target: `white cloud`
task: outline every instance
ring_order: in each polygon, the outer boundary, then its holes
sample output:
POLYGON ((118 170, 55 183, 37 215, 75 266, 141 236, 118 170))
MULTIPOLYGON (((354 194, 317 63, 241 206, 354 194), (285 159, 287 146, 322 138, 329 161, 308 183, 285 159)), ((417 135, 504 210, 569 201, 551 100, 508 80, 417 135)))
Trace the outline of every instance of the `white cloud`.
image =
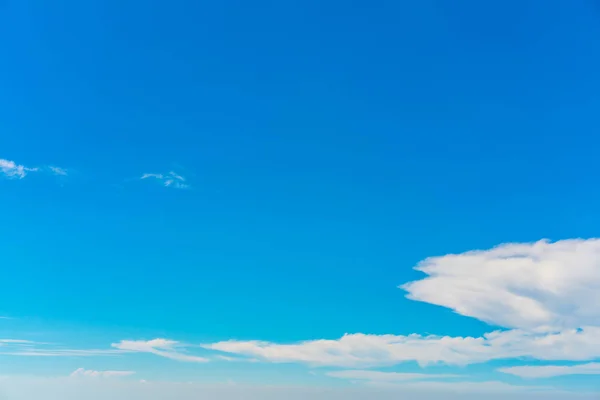
POLYGON ((22 179, 26 177, 29 172, 43 172, 59 176, 67 176, 69 172, 65 169, 60 167, 54 166, 44 166, 40 168, 36 167, 27 167, 23 165, 18 164, 13 161, 5 159, 0 159, 0 177, 3 176, 8 178, 17 179, 22 179))
POLYGON ((175 341, 160 338, 147 341, 134 341, 124 340, 118 343, 112 344, 112 347, 125 351, 150 353, 159 356, 175 360, 187 362, 209 362, 207 358, 185 354, 177 350, 178 347, 182 347, 182 345, 175 341))
POLYGON ((140 179, 142 179, 155 178, 160 180, 164 179, 164 176, 162 174, 158 174, 146 173, 145 175, 144 173, 140 179))
POLYGON ((133 371, 103 371, 87 370, 83 368, 79 368, 69 375, 72 377, 94 377, 98 378, 98 377, 102 378, 123 377, 130 376, 136 373, 133 371))
MULTIPOLYGON (((487 362, 491 360, 524 358, 548 361, 593 361, 600 358, 600 325, 579 325, 583 322, 597 322, 600 300, 596 291, 600 292, 599 270, 600 240, 569 240, 553 243, 543 241, 532 244, 508 244, 486 251, 478 251, 427 259, 419 266, 429 277, 406 285, 410 298, 447 306, 468 315, 513 329, 498 330, 476 337, 457 337, 413 334, 409 335, 391 335, 347 334, 337 339, 321 339, 290 343, 233 340, 202 344, 202 348, 216 353, 209 357, 229 361, 258 361, 276 363, 303 363, 307 365, 352 368, 367 368, 392 365, 413 361, 423 366, 433 364, 462 365, 487 362)), ((113 344, 113 352, 141 352, 185 362, 208 362, 207 358, 187 353, 184 344, 168 339, 156 339, 148 341, 136 341, 126 340, 113 344)), ((17 355, 46 356, 110 354, 110 350, 66 350, 54 347, 36 347, 2 353, 17 355)))
POLYGON ((63 176, 67 176, 68 174, 67 170, 66 169, 54 166, 48 166, 49 170, 55 175, 63 176))
POLYGON ((28 172, 33 172, 39 170, 36 168, 31 168, 23 166, 18 164, 13 161, 5 159, 0 159, 0 173, 6 177, 11 178, 21 179, 25 177, 28 172))
POLYGON ((169 187, 179 189, 186 189, 190 187, 189 184, 185 183, 186 179, 182 176, 172 171, 168 172, 170 173, 165 174, 161 174, 147 173, 142 175, 140 179, 155 179, 161 182, 162 186, 169 187))
POLYGON ((443 379, 460 377, 460 375, 448 374, 436 374, 414 373, 386 372, 367 370, 345 370, 341 371, 335 371, 329 372, 325 375, 332 377, 350 380, 357 380, 359 381, 364 380, 372 382, 400 382, 420 380, 443 379))
POLYGON ((56 344, 17 339, 0 339, 0 356, 41 357, 83 357, 104 356, 117 355, 125 352, 121 350, 111 349, 68 349, 56 344))
MULTIPOLYGON (((229 361, 258 361, 276 363, 301 363, 313 366, 354 368, 358 370, 329 372, 330 376, 374 384, 400 385, 404 389, 417 389, 422 385, 449 389, 460 383, 471 389, 489 389, 495 385, 506 385, 496 382, 434 382, 430 380, 450 377, 415 373, 410 374, 359 370, 415 361, 422 366, 433 364, 465 365, 503 359, 531 359, 549 361, 593 361, 600 358, 600 280, 600 239, 568 240, 552 243, 545 241, 529 244, 506 244, 493 249, 426 259, 417 267, 429 277, 405 285, 409 298, 451 308, 460 314, 476 318, 504 328, 476 337, 457 337, 413 334, 409 335, 390 335, 348 334, 336 339, 320 339, 289 343, 233 340, 202 344, 201 348, 213 352, 209 357, 229 361)), ((155 339, 148 341, 126 340, 112 344, 113 350, 65 350, 54 347, 21 348, 18 355, 37 355, 102 354, 132 352, 148 353, 175 360, 189 362, 208 362, 207 358, 189 354, 185 344, 166 339, 155 339)), ((571 374, 595 374, 599 364, 590 363, 577 366, 531 366, 502 368, 500 372, 526 377, 546 377, 571 374)), ((143 179, 153 178, 164 181, 164 175, 144 175, 143 179)))
POLYGON ((107 356, 122 354, 123 351, 114 350, 96 349, 84 350, 86 349, 41 349, 30 348, 13 351, 0 352, 0 355, 5 355, 27 357, 84 357, 107 356))
POLYGON ((556 242, 543 241, 521 244, 505 244, 492 249, 429 258, 420 263, 416 269, 427 274, 426 278, 402 286, 408 293, 408 298, 450 308, 462 315, 472 317, 508 329, 494 331, 479 337, 424 336, 416 334, 406 336, 384 335, 348 334, 337 340, 312 340, 289 344, 258 341, 226 341, 202 345, 207 349, 254 358, 273 363, 298 362, 318 366, 357 367, 387 366, 407 361, 415 361, 422 365, 437 363, 460 365, 485 362, 496 359, 527 358, 542 360, 591 361, 600 357, 600 290, 600 239, 575 239, 556 242))
POLYGON ((37 343, 29 340, 13 339, 0 339, 0 345, 3 344, 34 344, 37 343))
POLYGON ((574 239, 552 242, 543 240, 535 243, 516 244, 505 244, 489 250, 477 251, 427 258, 415 268, 427 274, 427 278, 403 285, 409 299, 425 302, 449 308, 462 315, 472 317, 501 327, 534 330, 554 330, 574 328, 585 326, 600 326, 600 269, 600 239, 574 239))
POLYGON ((407 335, 382 335, 348 334, 337 340, 316 340, 287 344, 259 341, 226 341, 201 345, 207 349, 255 358, 263 361, 277 363, 304 363, 315 366, 364 367, 388 366, 409 361, 415 361, 423 366, 438 363, 453 365, 465 365, 475 363, 481 363, 496 359, 505 359, 525 357, 543 360, 592 360, 600 357, 600 327, 589 327, 584 329, 566 331, 554 333, 538 333, 516 330, 491 332, 480 337, 462 337, 407 335))
POLYGON ((497 370, 503 373, 515 375, 524 378, 547 378, 566 375, 600 375, 600 363, 586 363, 588 364, 583 364, 568 366, 557 366, 553 365, 549 366, 520 366, 501 368, 497 370))

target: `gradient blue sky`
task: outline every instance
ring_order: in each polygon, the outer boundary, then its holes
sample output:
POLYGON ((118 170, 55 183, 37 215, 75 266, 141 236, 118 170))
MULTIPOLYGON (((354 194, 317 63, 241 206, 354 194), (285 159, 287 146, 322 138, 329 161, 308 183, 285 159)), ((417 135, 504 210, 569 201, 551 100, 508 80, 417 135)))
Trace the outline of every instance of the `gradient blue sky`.
POLYGON ((600 255, 598 202, 600 79, 600 4, 596 1, 513 0, 503 1, 228 1, 4 0, 0 2, 0 262, 0 317, 0 352, 0 375, 45 377, 67 376, 81 367, 89 371, 136 371, 134 376, 115 378, 210 383, 235 382, 335 387, 414 381, 411 377, 365 375, 365 371, 460 375, 423 378, 446 384, 502 382, 511 391, 532 385, 596 393, 600 371, 600 343, 576 337, 563 348, 587 347, 544 359, 529 339, 600 332, 600 312, 586 308, 600 288, 600 255), (315 339, 338 341, 345 334, 419 336, 477 337, 495 331, 520 335, 515 349, 479 360, 480 350, 433 348, 434 365, 396 349, 385 357, 363 345, 293 353, 315 339), (530 381, 497 369, 526 365, 583 368, 587 371, 530 381), (488 250, 504 243, 524 243, 501 254, 490 250, 471 260, 468 250, 488 250), (413 270, 420 261, 440 256, 426 263, 440 266, 440 276, 413 270), (486 272, 463 273, 455 258, 486 272), (324 361, 328 354, 353 353, 342 361, 324 361), (508 296, 518 296, 519 307, 508 309, 508 296), (207 358, 207 363, 181 359, 182 355, 207 358), (348 370, 362 377, 331 377, 348 370), (418 280, 415 290, 399 285, 418 280), (219 356, 243 358, 233 362, 219 356))

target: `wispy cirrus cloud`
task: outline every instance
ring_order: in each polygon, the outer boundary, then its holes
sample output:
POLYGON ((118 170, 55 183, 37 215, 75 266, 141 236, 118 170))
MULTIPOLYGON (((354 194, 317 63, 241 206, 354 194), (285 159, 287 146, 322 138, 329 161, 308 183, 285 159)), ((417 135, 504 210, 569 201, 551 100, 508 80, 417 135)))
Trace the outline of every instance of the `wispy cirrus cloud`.
POLYGON ((88 357, 116 355, 125 353, 124 351, 115 349, 70 349, 56 344, 19 339, 0 339, 0 355, 22 357, 88 357))
POLYGON ((178 189, 185 189, 190 188, 190 185, 186 183, 186 179, 182 176, 172 171, 165 174, 149 173, 144 174, 139 178, 143 180, 152 179, 156 180, 162 184, 163 186, 178 189))
POLYGON ((23 350, 8 351, 4 352, 0 351, 0 355, 4 355, 28 357, 87 357, 106 356, 122 354, 125 352, 115 350, 95 349, 91 349, 87 350, 83 349, 21 349, 23 350))
POLYGON ((148 353, 167 358, 179 361, 190 362, 200 362, 202 363, 210 361, 206 358, 187 354, 181 351, 183 345, 176 341, 168 340, 159 338, 147 341, 135 341, 125 340, 112 344, 112 347, 124 351, 148 353))
POLYGON ((35 344, 36 342, 28 340, 14 339, 0 339, 0 344, 12 344, 10 345, 19 344, 35 344))
POLYGON ((546 378, 569 375, 600 375, 600 363, 588 363, 586 364, 582 364, 566 366, 547 365, 543 366, 520 366, 501 368, 497 371, 507 374, 518 376, 524 378, 546 378))
POLYGON ((59 176, 66 176, 68 175, 68 171, 66 169, 59 167, 53 166, 49 166, 48 168, 51 172, 53 174, 59 176))
POLYGON ((457 378, 464 378, 464 375, 450 374, 403 373, 397 372, 387 372, 368 370, 342 370, 325 373, 327 376, 349 380, 356 383, 361 383, 368 386, 383 388, 393 388, 401 390, 413 390, 417 392, 421 391, 471 393, 497 393, 530 392, 546 391, 552 388, 547 387, 514 385, 498 381, 471 381, 457 378))
MULTIPOLYGON (((526 395, 530 399, 533 395, 545 393, 548 394, 556 394, 560 392, 555 388, 544 386, 536 386, 514 385, 499 381, 458 381, 454 382, 444 381, 431 381, 401 382, 368 381, 365 385, 380 388, 394 389, 399 391, 410 392, 414 395, 421 393, 438 393, 437 400, 441 397, 446 398, 449 393, 457 394, 462 397, 468 395, 504 395, 501 399, 506 400, 505 395, 510 394, 511 398, 516 395, 526 395)), ((562 395, 567 395, 563 391, 562 395)))
POLYGON ((69 172, 65 169, 60 167, 54 166, 30 167, 23 165, 19 164, 14 161, 6 159, 0 159, 0 177, 3 177, 11 179, 22 179, 26 177, 29 173, 36 172, 44 172, 52 175, 61 176, 67 176, 69 172))
POLYGON ((111 370, 103 371, 91 370, 87 370, 83 368, 79 368, 70 374, 70 377, 78 378, 79 377, 105 378, 123 377, 130 376, 135 374, 135 371, 125 371, 111 370))
POLYGON ((326 373, 327 376, 344 379, 358 381, 383 382, 401 382, 423 380, 427 380, 444 379, 461 377, 461 375, 451 374, 437 374, 415 373, 387 372, 368 370, 343 370, 339 371, 333 371, 326 373))

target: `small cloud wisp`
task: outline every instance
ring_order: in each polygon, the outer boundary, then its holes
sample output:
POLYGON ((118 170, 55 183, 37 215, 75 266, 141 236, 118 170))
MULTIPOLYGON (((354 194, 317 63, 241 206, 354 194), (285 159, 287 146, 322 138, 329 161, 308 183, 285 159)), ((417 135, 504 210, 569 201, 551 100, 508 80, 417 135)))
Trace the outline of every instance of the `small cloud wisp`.
POLYGON ((139 178, 143 180, 150 179, 155 179, 159 181, 164 187, 169 187, 177 189, 187 189, 191 186, 186 183, 186 179, 182 176, 172 171, 168 172, 170 173, 165 174, 145 173, 139 178))
POLYGON ((123 351, 149 353, 159 356, 179 361, 188 362, 209 362, 207 358, 186 354, 177 350, 177 347, 181 347, 179 342, 163 339, 154 339, 147 341, 134 341, 124 340, 117 343, 113 343, 112 347, 123 351))
POLYGON ((76 378, 81 377, 104 378, 124 377, 132 375, 136 373, 133 371, 105 371, 87 370, 83 368, 79 368, 69 375, 71 377, 76 378))

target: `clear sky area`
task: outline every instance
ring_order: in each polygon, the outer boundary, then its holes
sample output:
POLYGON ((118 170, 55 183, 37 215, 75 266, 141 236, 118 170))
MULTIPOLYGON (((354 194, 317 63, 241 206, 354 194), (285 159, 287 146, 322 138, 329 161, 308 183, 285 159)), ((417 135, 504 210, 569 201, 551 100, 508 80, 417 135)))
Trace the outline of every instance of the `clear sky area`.
POLYGON ((139 0, 0 0, 0 400, 438 400, 598 399, 600 395, 600 137, 600 0, 241 1, 139 0))

